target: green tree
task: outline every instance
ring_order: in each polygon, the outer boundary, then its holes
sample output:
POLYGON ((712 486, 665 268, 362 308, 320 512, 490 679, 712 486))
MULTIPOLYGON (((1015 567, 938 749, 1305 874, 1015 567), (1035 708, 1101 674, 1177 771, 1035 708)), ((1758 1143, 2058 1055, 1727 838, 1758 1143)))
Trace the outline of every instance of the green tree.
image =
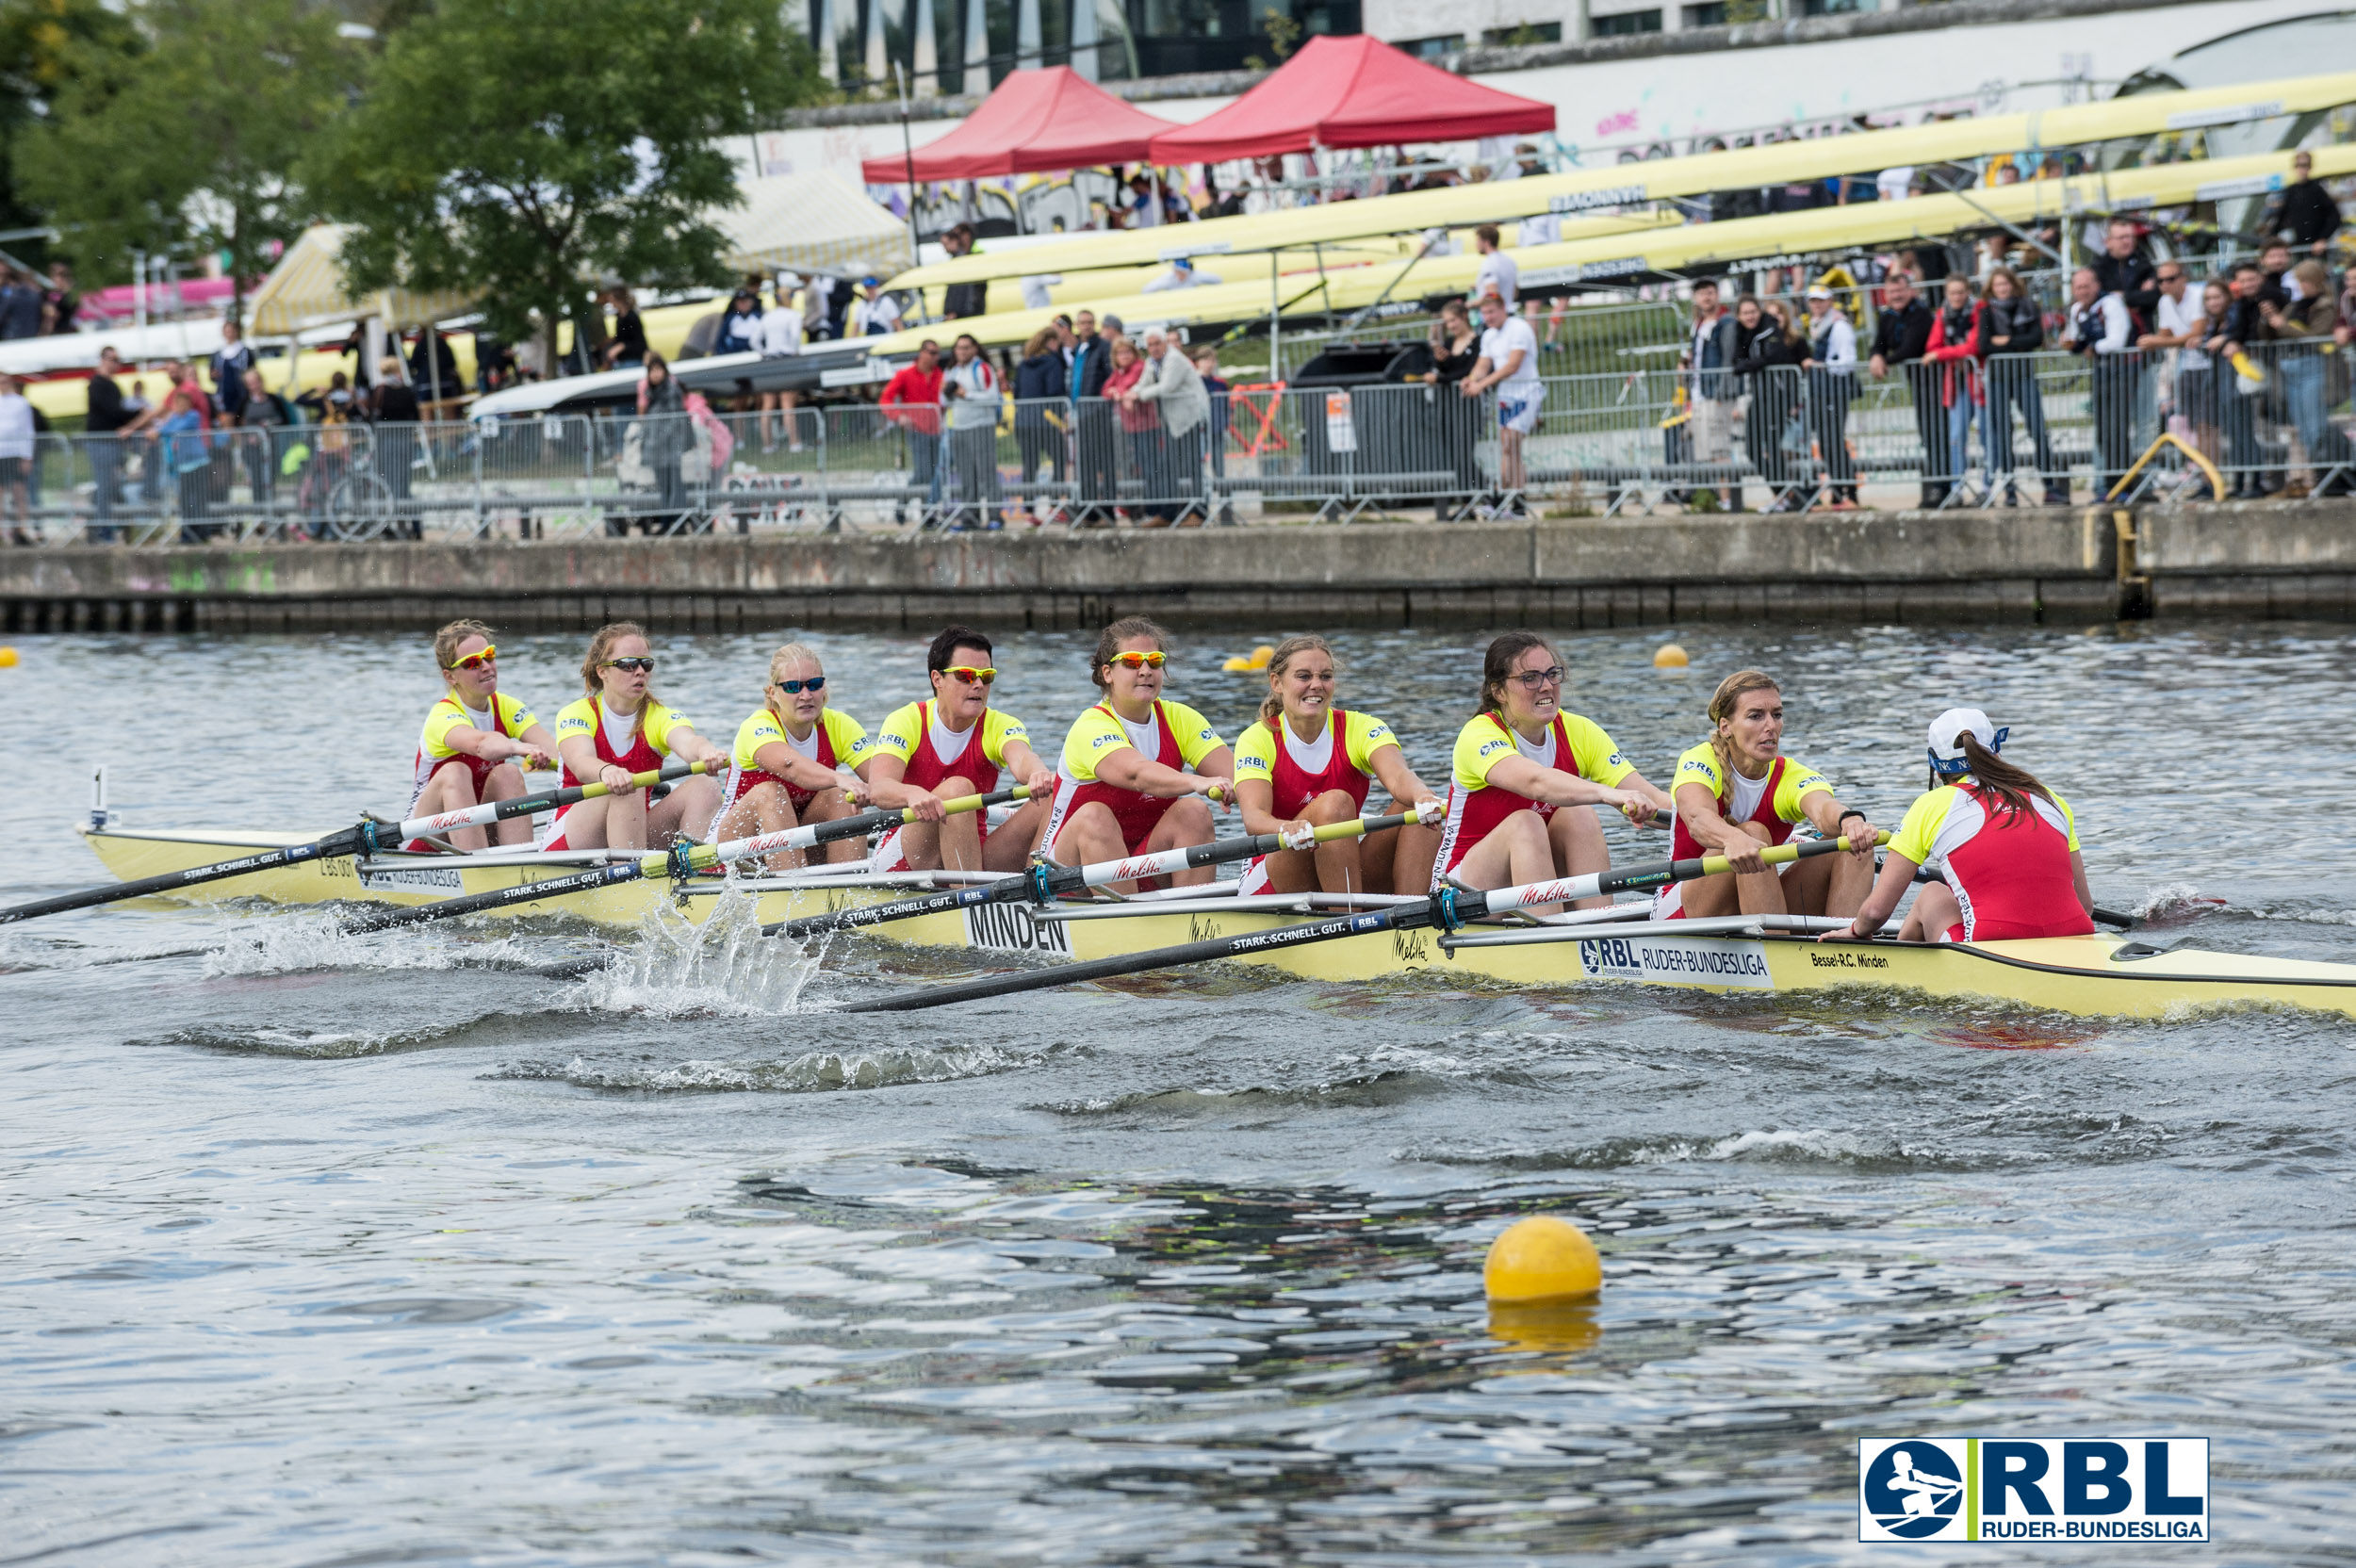
POLYGON ((738 200, 735 160, 721 143, 820 91, 814 53, 770 0, 465 0, 419 17, 388 38, 365 96, 324 146, 310 183, 333 195, 332 215, 352 225, 341 252, 350 286, 457 291, 479 297, 490 330, 515 341, 536 334, 550 344, 560 319, 589 329, 590 288, 601 279, 657 288, 725 283, 724 240, 704 215, 738 200))
MULTIPOLYGON (((96 0, 0 0, 0 228, 18 229, 46 223, 47 213, 25 200, 16 188, 13 168, 15 143, 50 112, 50 103, 78 76, 126 59, 144 47, 140 36, 125 18, 96 0)), ((26 244, 26 252, 39 252, 40 246, 26 244)))
POLYGON ((52 99, 49 118, 16 146, 15 173, 25 194, 48 211, 68 250, 85 267, 114 276, 127 272, 132 250, 221 253, 240 285, 264 272, 273 245, 293 239, 313 216, 293 171, 307 146, 341 109, 357 58, 330 15, 301 0, 146 0, 127 13, 149 45, 138 55, 78 53, 84 66, 52 99))

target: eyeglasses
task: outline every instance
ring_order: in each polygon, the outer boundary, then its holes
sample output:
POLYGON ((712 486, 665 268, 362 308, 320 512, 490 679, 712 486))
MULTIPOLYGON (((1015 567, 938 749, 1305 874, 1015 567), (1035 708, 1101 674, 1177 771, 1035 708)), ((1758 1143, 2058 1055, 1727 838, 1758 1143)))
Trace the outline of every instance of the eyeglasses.
POLYGON ((826 678, 823 676, 804 679, 781 680, 774 683, 777 689, 789 694, 797 694, 805 691, 817 692, 824 689, 826 678))
POLYGON ((618 669, 633 673, 652 673, 656 666, 656 660, 650 656, 622 658, 607 661, 599 667, 618 669))
POLYGON ((2182 281, 2184 274, 2180 273, 2164 273, 2156 275, 2156 281, 2163 285, 2182 281))
POLYGON ((998 672, 992 667, 949 666, 939 672, 955 678, 968 684, 989 685, 993 683, 998 672))
POLYGON ((1113 654, 1107 662, 1124 665, 1133 670, 1151 668, 1160 668, 1166 663, 1167 654, 1160 650, 1148 651, 1123 651, 1113 654))
POLYGON ((1515 672, 1512 678, 1530 690, 1535 690, 1545 686, 1561 684, 1566 674, 1565 668, 1558 665, 1540 670, 1515 672))
POLYGON ((486 645, 483 650, 457 659, 449 668, 471 671, 495 662, 499 654, 495 645, 486 645))

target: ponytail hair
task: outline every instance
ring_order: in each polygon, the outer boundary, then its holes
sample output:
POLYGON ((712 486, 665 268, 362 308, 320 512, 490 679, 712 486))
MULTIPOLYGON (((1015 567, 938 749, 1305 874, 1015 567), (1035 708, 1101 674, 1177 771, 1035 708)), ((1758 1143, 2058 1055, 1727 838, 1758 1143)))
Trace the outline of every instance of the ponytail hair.
POLYGON ((1502 713, 1505 684, 1512 675, 1514 662, 1523 655, 1534 648, 1546 649, 1557 663, 1561 659, 1546 639, 1534 631, 1515 630, 1501 634, 1490 644, 1484 655, 1480 704, 1475 716, 1484 713, 1502 713))
POLYGON ((1986 747, 1974 733, 1967 730, 1960 737, 1963 758, 1972 776, 1986 793, 1995 798, 1998 813, 2010 818, 2032 810, 2030 796, 2043 797, 2049 804, 2056 804, 2049 789, 2026 770, 2002 760, 1997 753, 1986 747))
POLYGON ((1736 772, 1731 743, 1724 734, 1722 725, 1733 715, 1742 696, 1754 691, 1780 689, 1775 678, 1760 670, 1745 669, 1729 676, 1722 681, 1711 697, 1707 711, 1711 726, 1710 741, 1722 780, 1730 780, 1736 772))
POLYGON ((1322 637, 1312 634, 1289 638, 1278 645, 1268 661, 1268 677, 1270 690, 1261 706, 1259 717, 1272 728, 1281 717, 1284 706, 1276 686, 1293 658, 1303 653, 1319 652, 1334 662, 1338 674, 1339 662, 1328 643, 1322 637))
POLYGON ((1107 688, 1103 671, 1111 662, 1124 641, 1142 638, 1152 640, 1159 650, 1167 654, 1171 646, 1170 633, 1157 623, 1144 616, 1128 616, 1115 621, 1103 629, 1091 659, 1089 672, 1092 682, 1102 691, 1107 688))
MULTIPOLYGON (((600 692, 602 683, 599 670, 615 644, 627 637, 634 636, 646 639, 646 631, 637 622, 623 621, 605 625, 595 632, 580 671, 585 694, 595 698, 600 692)), ((647 696, 653 695, 650 681, 647 696)))

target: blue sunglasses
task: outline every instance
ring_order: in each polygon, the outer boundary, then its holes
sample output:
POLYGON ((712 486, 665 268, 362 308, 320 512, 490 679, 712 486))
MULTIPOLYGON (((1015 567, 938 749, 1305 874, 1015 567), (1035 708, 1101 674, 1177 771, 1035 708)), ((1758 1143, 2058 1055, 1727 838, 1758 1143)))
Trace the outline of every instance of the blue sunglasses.
POLYGON ((826 678, 822 676, 803 680, 789 680, 775 682, 778 689, 790 694, 796 694, 806 690, 814 692, 822 690, 826 683, 826 678))

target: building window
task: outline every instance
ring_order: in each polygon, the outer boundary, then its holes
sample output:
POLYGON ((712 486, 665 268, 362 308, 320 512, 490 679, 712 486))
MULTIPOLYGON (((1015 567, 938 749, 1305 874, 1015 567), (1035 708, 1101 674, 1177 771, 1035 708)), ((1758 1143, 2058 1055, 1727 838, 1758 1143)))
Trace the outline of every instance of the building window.
POLYGON ((1513 26, 1487 29, 1482 34, 1482 44, 1494 47, 1512 47, 1561 42, 1562 33, 1562 23, 1556 22, 1544 24, 1523 23, 1513 26))
POLYGON ((1682 11, 1683 24, 1687 29, 1726 25, 1728 21, 1728 7, 1725 0, 1710 0, 1710 3, 1685 6, 1682 11))
POLYGON ((1591 18, 1590 35, 1596 37, 1625 36, 1646 33, 1657 33, 1662 31, 1662 11, 1657 8, 1591 18))
POLYGON ((1877 0, 1801 0, 1801 14, 1810 16, 1878 11, 1881 8, 1877 0))
POLYGON ((1464 44, 1464 35, 1454 34, 1436 37, 1397 41, 1394 46, 1410 55, 1425 60, 1437 60, 1443 56, 1462 50, 1464 44))

